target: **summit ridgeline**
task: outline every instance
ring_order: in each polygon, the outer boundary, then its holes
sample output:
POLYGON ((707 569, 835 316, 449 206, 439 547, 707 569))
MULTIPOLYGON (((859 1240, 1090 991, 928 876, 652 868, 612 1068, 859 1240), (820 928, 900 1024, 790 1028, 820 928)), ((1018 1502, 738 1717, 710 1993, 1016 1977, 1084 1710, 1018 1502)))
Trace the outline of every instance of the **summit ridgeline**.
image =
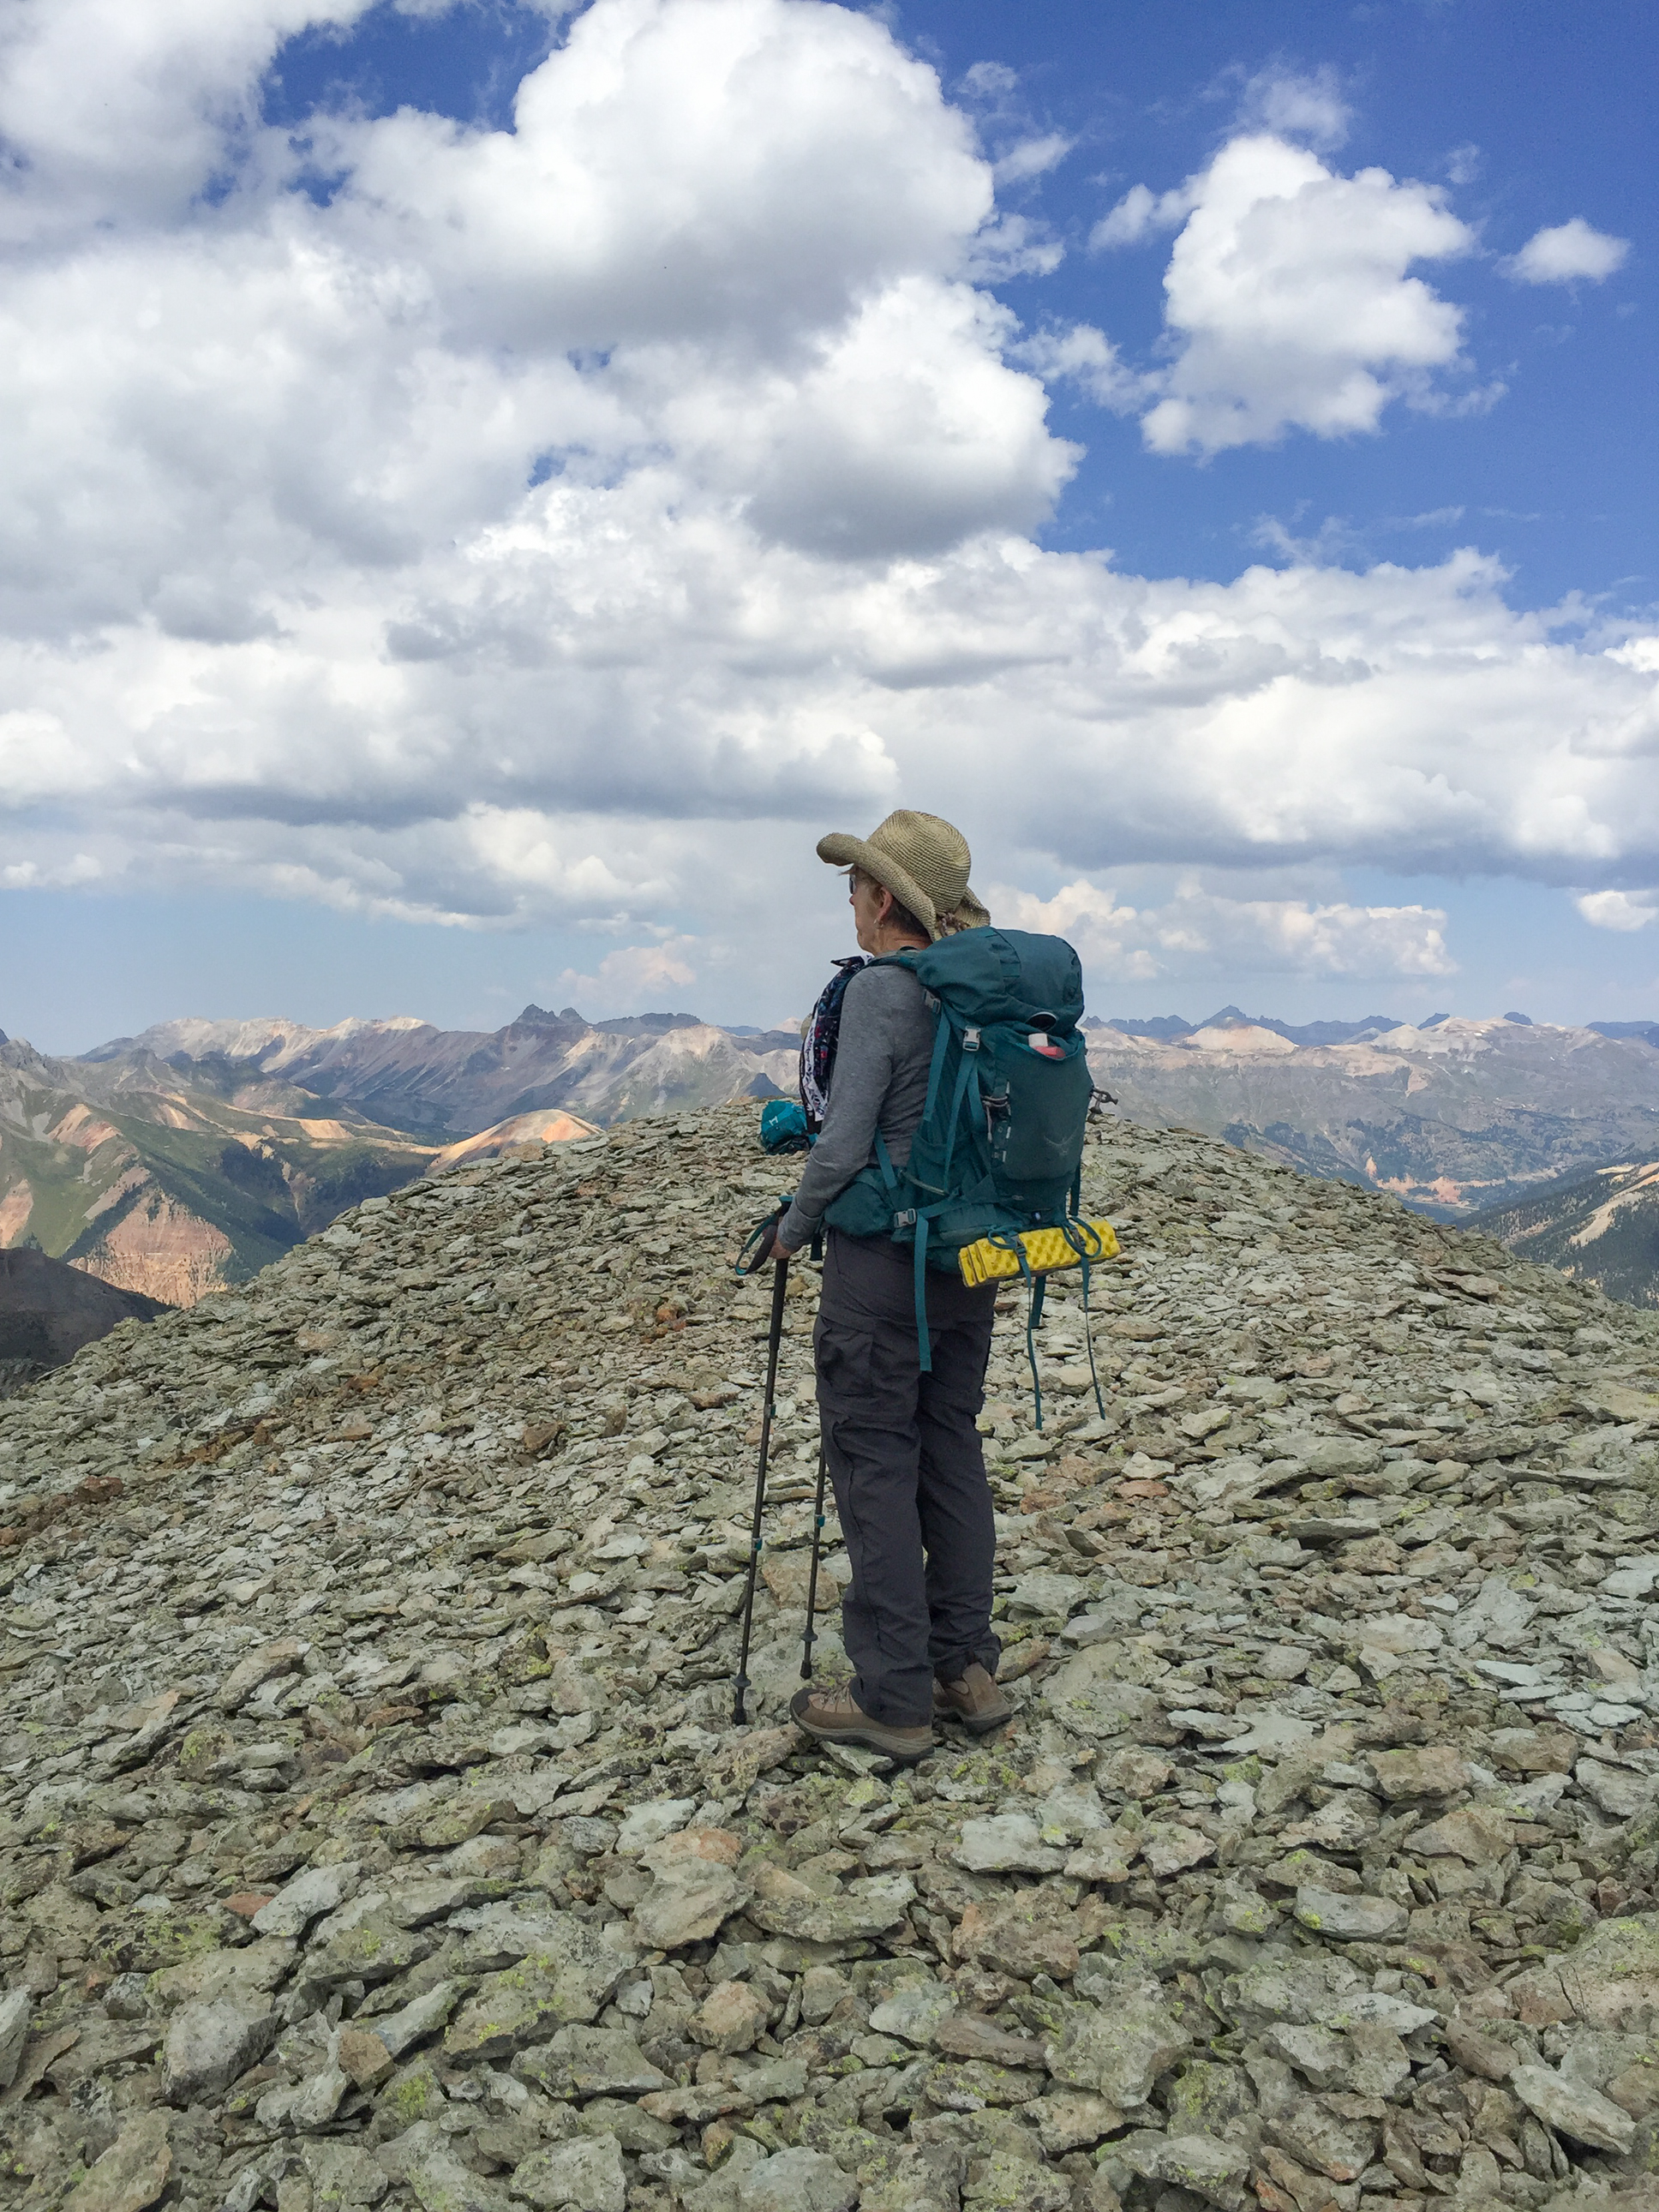
MULTIPOLYGON (((0 2203, 83 2212, 323 2212, 374 2205, 444 2212, 1392 2212, 1650 2207, 1659 2183, 1659 1322, 1382 1198, 1299 1177, 1208 1137, 1103 1123, 1086 1154, 1084 1209, 1116 1222, 1125 1257, 1095 1276, 1092 1324, 1107 1411, 1096 1408, 1076 1283, 1055 1279, 1042 1333, 1045 1425, 1032 1426, 1021 1297, 1003 1302, 982 1421, 1000 1510, 997 1610, 1015 1719, 997 1738, 951 1735, 917 1769, 811 1745, 793 1729, 816 1462, 810 1264, 792 1267, 747 1729, 730 1726, 769 1299, 729 1263, 787 1180, 756 1154, 754 1108, 739 1104, 459 1170, 367 1202, 239 1288, 103 1338, 0 1410, 0 2203)), ((830 1523, 817 1654, 833 1676, 844 1554, 830 1523)))

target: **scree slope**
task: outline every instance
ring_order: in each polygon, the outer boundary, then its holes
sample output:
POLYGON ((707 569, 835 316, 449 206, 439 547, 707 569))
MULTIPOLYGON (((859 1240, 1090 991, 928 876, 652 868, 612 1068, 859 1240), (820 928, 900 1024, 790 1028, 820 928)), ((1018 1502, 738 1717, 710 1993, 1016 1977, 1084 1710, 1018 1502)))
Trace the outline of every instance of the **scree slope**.
MULTIPOLYGON (((1652 1319, 1375 1195, 1304 1180, 1208 1138, 1105 1123, 1089 1151, 1085 1197, 1119 1221, 1127 1257, 1097 1282, 1093 1321, 1107 1411, 1091 1392, 1080 1300, 1060 1293, 1042 1333, 1046 1424, 1032 1426, 1018 1299, 1000 1319, 983 1423, 1000 1509, 998 1608, 1018 1717, 999 1739, 951 1741, 912 1772, 806 1745, 792 1727, 814 1469, 810 1266, 793 1268, 750 1729, 729 1725, 767 1297, 730 1275, 735 1233, 781 1185, 754 1151, 753 1108, 733 1107, 492 1163, 367 1203, 239 1289, 109 1336, 0 1409, 0 2202, 93 2212, 422 2206, 423 2212, 1114 2212, 1650 2205, 1659 2163, 1659 1691, 1650 1595, 1659 1585, 1659 1342, 1652 1319)), ((831 1523, 818 1653, 831 1671, 844 1559, 831 1523)))

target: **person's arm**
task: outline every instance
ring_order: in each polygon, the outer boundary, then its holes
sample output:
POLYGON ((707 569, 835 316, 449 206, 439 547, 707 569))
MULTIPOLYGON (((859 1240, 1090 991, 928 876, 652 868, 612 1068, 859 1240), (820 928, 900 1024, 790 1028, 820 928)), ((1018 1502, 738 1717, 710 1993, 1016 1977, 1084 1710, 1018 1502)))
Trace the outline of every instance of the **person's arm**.
POLYGON ((853 977, 843 997, 840 1032, 824 1125, 806 1160, 793 1201, 777 1233, 775 1249, 784 1255, 799 1250, 818 1230, 824 1211, 871 1160, 881 1110, 892 1079, 896 1048, 917 1013, 915 981, 904 969, 871 968, 853 977))

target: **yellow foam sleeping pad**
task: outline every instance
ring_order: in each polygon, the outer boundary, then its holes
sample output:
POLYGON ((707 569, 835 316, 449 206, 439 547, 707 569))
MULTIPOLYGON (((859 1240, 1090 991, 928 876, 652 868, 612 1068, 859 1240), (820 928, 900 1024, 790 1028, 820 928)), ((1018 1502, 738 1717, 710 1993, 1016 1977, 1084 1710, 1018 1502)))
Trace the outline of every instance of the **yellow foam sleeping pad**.
MULTIPOLYGON (((1085 1249, 1081 1253, 1063 1231, 1051 1228, 1019 1233, 1017 1241, 1024 1252, 1027 1268, 1034 1276, 1075 1266, 1085 1256, 1091 1263, 1117 1257, 1119 1248, 1111 1224, 1103 1218, 1075 1223, 1074 1229, 1085 1232, 1085 1249)), ((971 1287, 997 1279, 1020 1276, 1020 1257, 1009 1247, 986 1237, 961 1248, 958 1257, 963 1282, 971 1287)))

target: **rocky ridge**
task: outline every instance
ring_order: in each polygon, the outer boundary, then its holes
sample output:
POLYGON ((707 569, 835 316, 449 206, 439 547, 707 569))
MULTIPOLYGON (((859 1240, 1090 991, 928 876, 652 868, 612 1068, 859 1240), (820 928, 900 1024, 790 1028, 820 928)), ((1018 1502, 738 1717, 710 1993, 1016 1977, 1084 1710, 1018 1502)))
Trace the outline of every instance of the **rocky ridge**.
POLYGON ((26 1247, 14 1250, 0 1249, 0 1397, 26 1386, 124 1320, 146 1322, 165 1309, 157 1302, 132 1292, 117 1289, 85 1273, 57 1261, 39 1250, 26 1247))
MULTIPOLYGON (((87 2212, 422 2206, 423 2212, 1414 2212, 1439 2197, 1475 2212, 1651 2203, 1659 2164, 1659 1675, 1650 1618, 1659 1579, 1659 1334, 1650 1319, 1380 1198, 1302 1179, 1206 1138, 1105 1123, 1090 1151, 1085 1196, 1119 1222, 1126 1258, 1097 1280, 1092 1325, 1107 1412, 1095 1408, 1079 1297, 1055 1296, 1042 1334, 1046 1419, 1031 1425, 1019 1300, 1000 1316, 984 1427, 1000 1510, 998 1607, 1017 1719, 995 1740, 950 1737, 915 1771, 807 1746, 786 1719, 798 1672, 816 1437, 809 1383, 813 1269, 793 1268, 750 1726, 729 1725, 767 1298, 729 1273, 733 1234, 780 1186, 740 1106, 506 1158, 368 1202, 240 1289, 108 1337, 1 1410, 0 2201, 87 2212)), ((843 1559, 832 1527, 818 1650, 831 1671, 843 1559)))

